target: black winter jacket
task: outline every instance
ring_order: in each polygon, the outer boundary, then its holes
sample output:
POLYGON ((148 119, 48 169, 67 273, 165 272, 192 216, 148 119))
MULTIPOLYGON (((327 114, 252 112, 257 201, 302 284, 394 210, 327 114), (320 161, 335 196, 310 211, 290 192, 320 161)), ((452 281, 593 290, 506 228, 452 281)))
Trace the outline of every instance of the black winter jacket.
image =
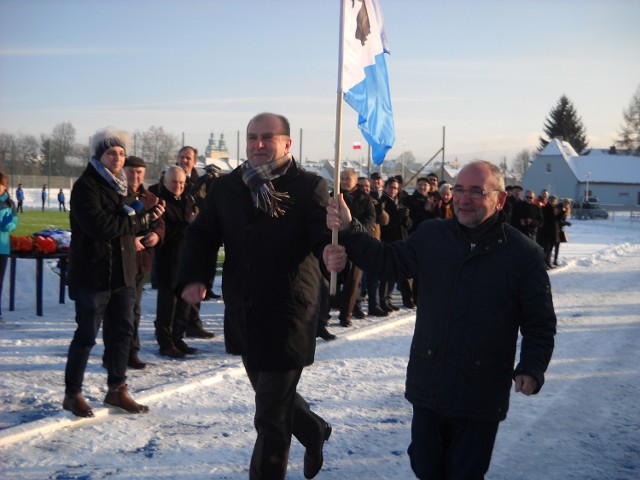
POLYGON ((512 380, 514 374, 526 374, 536 379, 540 388, 553 351, 556 322, 549 281, 540 247, 504 222, 502 217, 473 245, 456 219, 424 221, 407 241, 384 245, 363 234, 350 234, 341 237, 351 259, 364 270, 377 272, 380 276, 392 274, 399 278, 419 278, 419 302, 407 373, 406 398, 413 404, 447 416, 499 421, 506 417, 512 380), (520 359, 514 373, 514 363, 519 330, 522 335, 520 359))
POLYGON ((298 167, 294 161, 285 174, 272 182, 276 190, 289 193, 293 204, 283 216, 273 218, 253 206, 249 190, 243 182, 239 168, 227 175, 214 180, 199 215, 188 228, 178 275, 179 288, 190 282, 210 283, 215 266, 217 246, 224 242, 225 248, 222 287, 225 304, 224 328, 226 349, 229 353, 244 355, 249 370, 262 371, 281 371, 304 367, 314 361, 321 275, 319 260, 325 245, 330 242, 330 232, 326 226, 326 207, 328 199, 328 187, 323 179, 298 167))
POLYGON ((121 196, 102 178, 90 163, 83 173, 74 184, 70 200, 70 223, 72 234, 70 249, 71 253, 68 274, 68 280, 71 296, 74 287, 80 287, 92 290, 105 290, 125 286, 135 286, 136 262, 135 234, 146 228, 141 215, 127 215, 123 208, 124 204, 131 205, 135 199, 134 195, 121 196))

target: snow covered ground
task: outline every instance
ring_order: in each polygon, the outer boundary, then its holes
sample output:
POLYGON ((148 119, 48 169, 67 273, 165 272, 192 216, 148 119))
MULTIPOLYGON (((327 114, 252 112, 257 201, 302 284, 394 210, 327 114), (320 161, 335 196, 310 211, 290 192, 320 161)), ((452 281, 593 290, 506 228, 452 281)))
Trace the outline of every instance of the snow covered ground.
MULTIPOLYGON (((101 367, 102 342, 95 346, 85 380, 85 394, 97 415, 92 419, 77 419, 61 409, 66 352, 74 329, 73 302, 57 304, 57 275, 45 268, 44 318, 35 316, 34 262, 18 259, 16 311, 8 311, 8 273, 3 294, 4 322, 0 326, 0 478, 7 479, 231 479, 246 479, 255 435, 253 427, 253 393, 238 358, 224 354, 222 335, 223 303, 203 302, 202 318, 217 335, 213 340, 189 340, 201 353, 185 360, 168 360, 158 355, 153 333, 155 290, 145 291, 141 332, 143 345, 140 357, 149 363, 148 370, 130 372, 129 387, 135 399, 152 407, 148 415, 123 415, 102 407, 107 373, 101 367)), ((543 391, 533 398, 513 394, 508 419, 501 424, 488 480, 533 479, 640 479, 640 288, 640 222, 630 221, 627 213, 606 221, 576 221, 568 229, 571 243, 561 245, 561 267, 550 272, 559 325, 554 356, 543 391)), ((341 328, 334 317, 330 329, 340 337, 334 342, 319 341, 315 365, 305 369, 299 389, 315 410, 333 424, 333 435, 325 447, 325 463, 318 479, 413 479, 406 451, 409 442, 411 409, 403 396, 406 365, 415 316, 405 309, 384 320, 355 320, 352 329, 341 328)), ((303 449, 294 439, 290 458, 288 479, 302 479, 303 449)))

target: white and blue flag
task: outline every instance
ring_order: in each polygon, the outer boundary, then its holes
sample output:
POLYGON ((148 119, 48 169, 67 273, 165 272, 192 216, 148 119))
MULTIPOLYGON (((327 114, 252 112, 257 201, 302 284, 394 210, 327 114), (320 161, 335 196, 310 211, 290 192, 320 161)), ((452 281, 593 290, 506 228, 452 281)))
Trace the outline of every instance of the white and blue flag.
POLYGON ((372 159, 378 165, 382 164, 387 152, 393 145, 395 141, 394 125, 386 63, 384 55, 389 53, 382 14, 378 0, 343 0, 343 41, 341 82, 340 87, 346 101, 358 114, 358 125, 372 150, 372 159))

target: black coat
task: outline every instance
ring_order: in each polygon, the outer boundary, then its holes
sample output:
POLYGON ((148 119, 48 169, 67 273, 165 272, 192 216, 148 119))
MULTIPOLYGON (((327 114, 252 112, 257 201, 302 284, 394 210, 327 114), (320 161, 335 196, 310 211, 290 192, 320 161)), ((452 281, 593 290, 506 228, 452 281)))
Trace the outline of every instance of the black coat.
POLYGON ((224 242, 225 248, 222 287, 225 304, 224 332, 226 349, 229 353, 243 355, 250 370, 263 371, 267 370, 280 371, 304 367, 314 361, 321 280, 320 259, 325 245, 330 242, 330 232, 326 226, 326 207, 328 199, 328 187, 323 179, 298 167, 294 161, 284 176, 272 181, 276 190, 289 193, 293 204, 283 216, 273 218, 253 206, 249 190, 243 182, 239 168, 225 176, 215 179, 207 194, 202 210, 188 229, 178 276, 179 286, 194 282, 209 284, 215 267, 217 246, 224 242))
POLYGON ((526 374, 536 379, 540 388, 553 351, 556 322, 549 281, 540 247, 508 225, 498 221, 472 245, 467 235, 456 219, 438 220, 423 222, 405 243, 383 244, 361 234, 341 235, 341 243, 346 243, 349 256, 362 269, 399 278, 418 278, 419 297, 415 329, 407 372, 406 397, 412 404, 432 410, 444 416, 499 421, 506 417, 513 374, 526 374), (520 361, 514 372, 514 363, 519 330, 522 335, 520 361))
POLYGON ((121 196, 103 179, 90 163, 83 173, 74 184, 70 200, 70 223, 72 235, 70 247, 71 254, 68 275, 70 290, 75 286, 94 290, 104 290, 124 286, 135 286, 136 262, 135 234, 143 230, 139 215, 128 216, 122 206, 132 204, 135 199, 134 195, 121 196))
POLYGON ((409 209, 403 205, 398 203, 385 193, 380 200, 380 208, 385 210, 389 217, 389 223, 386 225, 381 225, 381 240, 389 243, 407 238, 411 223, 409 209))
POLYGON ((195 204, 192 195, 184 194, 178 199, 160 183, 149 187, 149 191, 166 202, 163 218, 165 227, 163 242, 155 247, 156 271, 158 284, 170 288, 174 286, 181 252, 183 247, 185 234, 194 210, 195 204))

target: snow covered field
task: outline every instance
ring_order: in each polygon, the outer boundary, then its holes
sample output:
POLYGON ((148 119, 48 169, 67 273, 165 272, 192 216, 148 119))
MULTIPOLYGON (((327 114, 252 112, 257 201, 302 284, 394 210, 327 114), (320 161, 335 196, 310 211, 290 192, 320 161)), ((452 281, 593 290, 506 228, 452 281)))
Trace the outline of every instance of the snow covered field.
MULTIPOLYGON (((4 320, 0 327, 0 479, 22 479, 243 479, 248 477, 248 466, 255 437, 253 426, 253 393, 238 358, 225 355, 222 338, 222 303, 202 303, 202 318, 218 336, 212 340, 189 340, 201 353, 185 360, 169 360, 158 355, 153 333, 155 290, 145 291, 141 332, 143 345, 140 357, 149 363, 147 370, 130 372, 129 389, 135 399, 152 407, 148 415, 122 415, 101 406, 106 390, 106 373, 101 366, 102 342, 95 346, 85 380, 85 395, 97 413, 94 419, 77 419, 61 409, 66 352, 75 326, 73 303, 57 304, 57 275, 45 268, 44 318, 35 316, 34 261, 18 260, 16 311, 8 311, 8 273, 3 294, 4 320)), ((612 221, 576 221, 567 229, 571 243, 561 245, 561 267, 550 272, 559 325, 554 356, 542 393, 531 398, 513 394, 508 419, 501 424, 488 479, 640 479, 640 292, 640 224, 621 213, 612 221)), ((356 320, 349 330, 338 326, 335 314, 330 329, 340 337, 334 342, 319 341, 315 364, 304 371, 299 390, 317 411, 333 425, 333 435, 325 447, 325 463, 318 479, 413 479, 406 451, 409 442, 411 409, 403 396, 406 365, 415 316, 404 309, 385 320, 356 320)), ((288 479, 302 479, 303 449, 294 439, 290 458, 288 479)))

